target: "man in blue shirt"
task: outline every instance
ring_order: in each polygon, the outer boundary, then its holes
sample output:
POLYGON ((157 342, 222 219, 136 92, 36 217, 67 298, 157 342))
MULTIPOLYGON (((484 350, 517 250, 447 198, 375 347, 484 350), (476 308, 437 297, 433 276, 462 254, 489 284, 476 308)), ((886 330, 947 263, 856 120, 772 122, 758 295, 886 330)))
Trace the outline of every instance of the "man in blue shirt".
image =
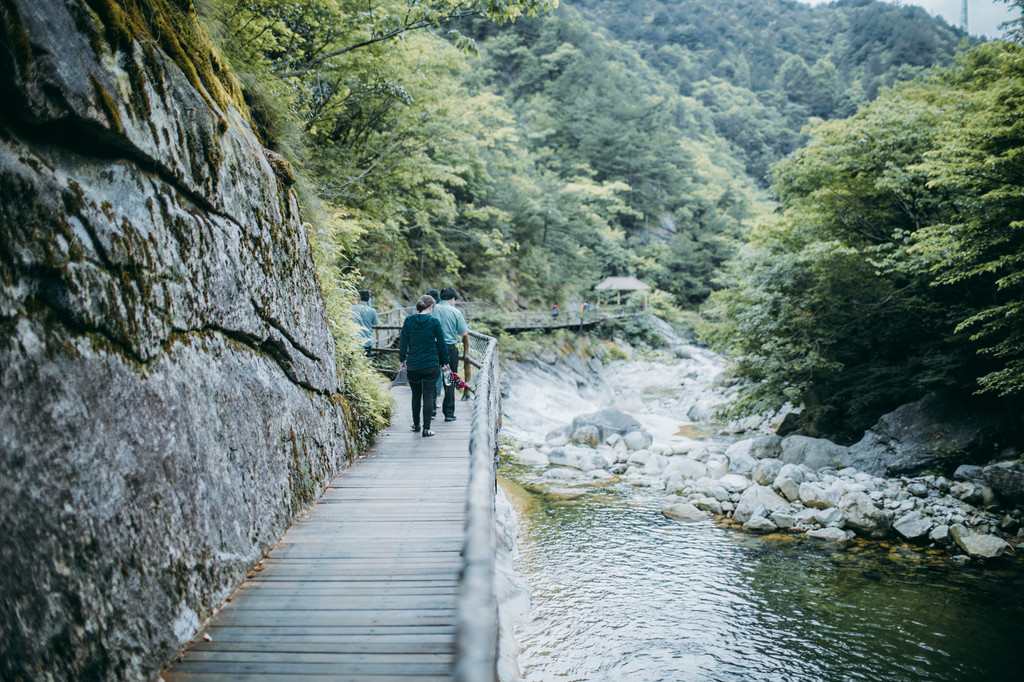
MULTIPOLYGON (((463 313, 453 304, 457 297, 456 291, 449 286, 440 291, 441 301, 435 306, 432 314, 437 318, 441 325, 449 357, 449 366, 453 372, 458 372, 459 349, 458 345, 460 337, 464 339, 468 334, 468 328, 463 313)), ((444 387, 444 398, 442 404, 442 410, 445 422, 455 421, 455 385, 451 383, 444 387)))
POLYGON ((350 312, 353 320, 359 327, 358 336, 368 357, 372 355, 373 335, 373 327, 379 324, 378 314, 370 304, 370 290, 363 289, 359 291, 359 301, 350 307, 350 312))

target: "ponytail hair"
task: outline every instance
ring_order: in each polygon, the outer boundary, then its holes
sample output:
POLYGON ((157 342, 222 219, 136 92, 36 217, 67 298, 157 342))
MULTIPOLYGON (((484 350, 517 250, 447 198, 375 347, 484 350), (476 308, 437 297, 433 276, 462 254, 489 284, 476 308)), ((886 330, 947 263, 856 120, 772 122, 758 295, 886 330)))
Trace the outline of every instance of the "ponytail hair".
POLYGON ((416 306, 417 312, 422 312, 431 306, 435 305, 435 301, 433 297, 425 294, 417 301, 416 306))

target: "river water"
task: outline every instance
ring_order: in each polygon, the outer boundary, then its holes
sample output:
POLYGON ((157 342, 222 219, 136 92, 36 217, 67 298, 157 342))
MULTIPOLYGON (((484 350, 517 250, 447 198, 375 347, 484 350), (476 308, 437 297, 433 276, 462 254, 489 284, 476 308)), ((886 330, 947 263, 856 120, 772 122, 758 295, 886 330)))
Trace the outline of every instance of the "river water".
MULTIPOLYGON (((844 546, 803 541, 794 535, 754 536, 710 522, 683 524, 661 516, 665 492, 620 481, 583 483, 545 480, 542 468, 505 455, 501 469, 504 488, 519 514, 515 571, 529 591, 532 607, 516 628, 520 648, 519 669, 527 682, 557 681, 910 680, 930 681, 1023 679, 1024 663, 1018 650, 1024 630, 1024 572, 1016 561, 988 567, 957 567, 943 554, 887 542, 854 542, 844 546)), ((677 348, 677 353, 654 359, 614 362, 586 381, 581 366, 518 366, 506 373, 505 433, 523 444, 540 443, 547 431, 579 414, 612 405, 633 413, 658 440, 703 435, 711 447, 725 447, 734 437, 717 435, 718 428, 706 421, 710 407, 724 396, 711 385, 721 365, 703 349, 677 348)))

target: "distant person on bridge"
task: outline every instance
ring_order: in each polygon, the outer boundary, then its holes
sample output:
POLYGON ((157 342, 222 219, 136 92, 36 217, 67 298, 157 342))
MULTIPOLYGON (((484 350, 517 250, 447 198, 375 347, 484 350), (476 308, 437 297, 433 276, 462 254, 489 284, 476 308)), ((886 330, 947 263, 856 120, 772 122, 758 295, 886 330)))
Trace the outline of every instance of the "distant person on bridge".
POLYGON ((551 309, 551 315, 553 319, 557 319, 559 312, 559 308, 557 304, 554 304, 551 309))
POLYGON ((436 434, 430 429, 434 396, 434 388, 440 375, 440 367, 448 367, 447 349, 444 344, 444 335, 439 322, 431 315, 436 301, 430 296, 425 294, 416 303, 417 314, 409 316, 404 320, 400 335, 399 360, 402 368, 407 369, 409 384, 412 391, 412 402, 413 432, 420 431, 420 419, 422 406, 422 436, 427 438, 436 434))
POLYGON ((371 294, 369 290, 363 289, 358 292, 359 300, 349 308, 353 321, 359 326, 358 337, 368 358, 372 355, 373 337, 373 327, 379 324, 378 312, 370 305, 371 294))
MULTIPOLYGON (((465 339, 468 334, 468 328, 463 312, 454 306, 454 302, 457 298, 457 292, 451 287, 445 287, 440 293, 441 301, 434 309, 433 315, 440 322, 444 335, 448 359, 448 364, 452 372, 458 372, 459 349, 458 345, 460 338, 465 339)), ((442 405, 442 410, 445 422, 456 421, 455 410, 455 386, 449 379, 444 386, 444 399, 442 405)))

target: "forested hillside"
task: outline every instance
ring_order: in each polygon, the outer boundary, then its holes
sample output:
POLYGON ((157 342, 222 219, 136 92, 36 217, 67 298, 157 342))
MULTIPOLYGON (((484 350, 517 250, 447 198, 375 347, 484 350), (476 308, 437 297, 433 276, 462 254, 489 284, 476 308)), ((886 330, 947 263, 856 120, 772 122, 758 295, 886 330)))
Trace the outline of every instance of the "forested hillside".
MULTIPOLYGON (((601 229, 615 239, 598 241, 579 224, 564 220, 552 230, 550 212, 543 217, 546 231, 513 231, 520 257, 567 254, 566 243, 577 250, 576 262, 586 266, 579 274, 636 274, 685 305, 699 304, 711 291, 721 264, 743 232, 740 226, 761 211, 759 188, 768 186, 768 168, 802 143, 801 129, 809 122, 852 114, 859 104, 875 96, 880 86, 913 77, 929 66, 950 63, 963 35, 919 9, 876 2, 849 2, 817 8, 784 1, 754 2, 582 0, 563 4, 549 16, 503 28, 477 21, 465 31, 479 40, 487 69, 486 85, 508 100, 534 164, 547 174, 547 195, 557 191, 550 176, 571 184, 586 176, 607 187, 619 182, 629 189, 617 193, 628 210, 601 216, 601 229)), ((547 275, 546 282, 558 285, 558 272, 547 275)))
POLYGON ((829 118, 853 114, 860 103, 874 98, 879 88, 909 78, 934 65, 948 65, 965 34, 928 15, 921 7, 863 0, 845 0, 817 8, 790 0, 735 0, 729 3, 712 0, 579 0, 571 4, 616 37, 633 45, 648 64, 683 93, 697 98, 712 111, 717 132, 734 144, 734 152, 759 182, 765 182, 768 165, 794 149, 800 140, 799 131, 810 117, 829 118))
MULTIPOLYGON (((1009 43, 973 48, 961 33, 917 8, 867 0, 852 0, 814 7, 783 0, 580 0, 558 3, 547 0, 383 0, 371 11, 355 0, 311 0, 300 5, 284 0, 201 0, 199 9, 237 73, 266 145, 294 162, 305 215, 317 239, 321 280, 338 309, 356 285, 407 299, 431 286, 454 284, 466 297, 516 307, 579 304, 606 275, 636 275, 655 287, 660 300, 695 309, 713 294, 714 341, 733 358, 735 375, 751 380, 740 409, 770 409, 788 401, 807 404, 806 421, 821 433, 853 433, 895 402, 941 386, 1011 395, 1022 382, 1016 280, 1007 274, 1015 261, 1013 134, 994 142, 976 126, 999 107, 1011 120, 1018 111, 1009 43), (970 163, 978 175, 957 176, 970 163)), ((997 116, 986 124, 1013 128, 997 116)))
POLYGON ((282 0, 199 0, 199 10, 243 81, 246 97, 264 131, 266 145, 281 152, 297 166, 308 219, 334 250, 324 261, 325 281, 367 285, 377 291, 416 292, 443 279, 456 284, 471 297, 524 305, 581 299, 605 275, 636 274, 690 307, 699 304, 712 291, 717 272, 752 217, 763 211, 767 167, 796 147, 809 117, 846 114, 880 85, 929 64, 949 62, 960 36, 922 12, 870 1, 815 8, 788 2, 562 2, 527 0, 512 2, 380 2, 372 12, 353 0, 311 0, 300 5, 282 0))

